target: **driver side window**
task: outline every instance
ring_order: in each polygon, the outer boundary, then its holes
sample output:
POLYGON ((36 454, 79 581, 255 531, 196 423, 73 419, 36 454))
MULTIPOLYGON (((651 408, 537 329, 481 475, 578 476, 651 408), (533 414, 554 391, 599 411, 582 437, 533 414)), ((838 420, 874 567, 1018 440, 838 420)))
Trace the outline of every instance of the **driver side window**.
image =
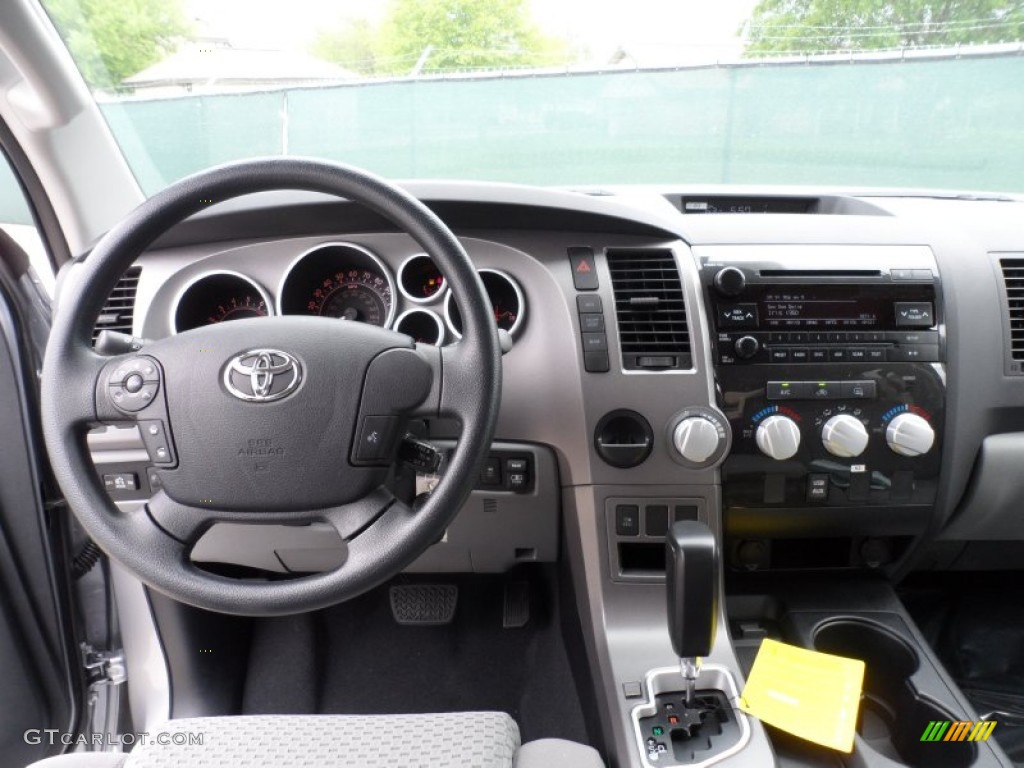
POLYGON ((31 265, 47 295, 52 297, 54 286, 54 273, 45 247, 32 215, 30 207, 19 182, 5 156, 0 153, 0 228, 16 242, 28 254, 31 265))

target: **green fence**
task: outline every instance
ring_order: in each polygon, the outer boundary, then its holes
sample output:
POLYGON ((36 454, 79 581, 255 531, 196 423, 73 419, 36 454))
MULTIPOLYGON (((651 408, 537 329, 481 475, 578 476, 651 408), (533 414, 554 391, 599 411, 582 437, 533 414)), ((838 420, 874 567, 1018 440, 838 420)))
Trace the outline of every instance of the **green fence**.
POLYGON ((1024 55, 902 61, 748 65, 675 70, 382 82, 254 94, 205 96, 106 104, 102 107, 147 192, 210 164, 261 154, 313 155, 352 163, 394 178, 432 177, 505 180, 540 184, 681 183, 755 183, 871 185, 1024 191, 1024 55))

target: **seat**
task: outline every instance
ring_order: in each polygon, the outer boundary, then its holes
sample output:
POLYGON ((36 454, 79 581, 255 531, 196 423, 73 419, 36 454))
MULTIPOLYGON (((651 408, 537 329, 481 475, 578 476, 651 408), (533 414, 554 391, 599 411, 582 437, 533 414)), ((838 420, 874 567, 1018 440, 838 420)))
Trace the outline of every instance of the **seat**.
POLYGON ((49 758, 35 763, 29 768, 193 768, 213 766, 220 768, 605 768, 597 752, 589 747, 558 739, 542 739, 522 746, 518 726, 508 714, 493 712, 396 715, 271 715, 177 719, 141 738, 130 753, 79 753, 49 758))

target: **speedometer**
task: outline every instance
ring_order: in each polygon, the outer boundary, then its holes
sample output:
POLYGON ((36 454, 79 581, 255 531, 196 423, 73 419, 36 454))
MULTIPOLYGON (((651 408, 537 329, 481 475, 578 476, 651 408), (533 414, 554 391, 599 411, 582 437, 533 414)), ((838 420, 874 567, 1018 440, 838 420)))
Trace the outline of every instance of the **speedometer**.
POLYGON ((395 311, 395 283, 386 265, 374 254, 361 246, 348 243, 333 242, 319 245, 299 256, 287 272, 281 283, 281 313, 287 315, 311 315, 360 322, 383 327, 390 327, 395 311))
POLYGON ((384 276, 367 269, 352 269, 347 271, 339 272, 322 280, 320 286, 314 289, 306 307, 310 314, 362 322, 379 326, 385 325, 389 308, 392 303, 391 291, 384 276))

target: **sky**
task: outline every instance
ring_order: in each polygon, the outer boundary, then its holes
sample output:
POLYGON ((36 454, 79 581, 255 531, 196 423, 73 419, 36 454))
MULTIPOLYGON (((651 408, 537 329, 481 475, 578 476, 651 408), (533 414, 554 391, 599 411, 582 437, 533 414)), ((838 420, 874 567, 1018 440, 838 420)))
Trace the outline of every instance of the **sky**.
MULTIPOLYGON (((711 62, 738 56, 741 46, 736 30, 750 15, 757 0, 529 0, 533 17, 543 31, 584 44, 596 61, 604 61, 618 48, 623 47, 640 66, 656 66, 667 63, 711 62)), ((188 12, 209 35, 229 37, 234 45, 304 50, 319 29, 342 24, 346 18, 366 17, 377 20, 385 13, 388 0, 195 0, 187 0, 188 12)))

